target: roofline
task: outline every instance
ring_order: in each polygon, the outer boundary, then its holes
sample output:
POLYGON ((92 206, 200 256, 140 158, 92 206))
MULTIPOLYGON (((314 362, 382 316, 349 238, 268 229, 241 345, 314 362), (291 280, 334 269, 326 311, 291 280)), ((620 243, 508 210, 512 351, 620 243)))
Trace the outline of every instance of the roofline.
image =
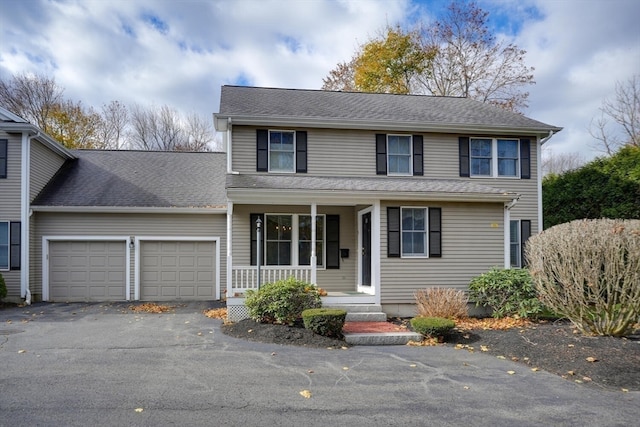
POLYGON ((26 132, 33 136, 47 146, 53 151, 69 159, 75 159, 76 157, 66 148, 54 139, 45 133, 39 128, 32 124, 24 122, 19 123, 7 122, 0 122, 0 129, 7 131, 8 133, 15 132, 26 132))
POLYGON ((260 189, 256 192, 256 188, 227 188, 227 196, 230 202, 248 204, 275 204, 292 203, 305 205, 312 202, 354 205, 371 202, 373 200, 427 201, 476 202, 495 202, 504 203, 520 197, 518 193, 512 192, 496 194, 492 193, 407 192, 366 191, 318 190, 260 189))
POLYGON ((27 123, 28 123, 25 119, 19 116, 7 109, 1 106, 0 107, 0 114, 2 114, 6 116, 14 122, 27 123))
POLYGON ((239 115, 216 113, 214 117, 214 123, 218 124, 218 120, 231 120, 230 124, 241 125, 268 126, 308 127, 321 128, 373 130, 402 131, 417 131, 451 133, 506 133, 518 135, 534 135, 547 136, 551 130, 555 133, 560 132, 563 128, 554 126, 536 127, 490 126, 459 124, 449 124, 418 122, 399 122, 395 121, 340 119, 306 118, 294 118, 287 116, 239 115))
POLYGON ((207 208, 208 207, 138 207, 116 206, 53 206, 37 205, 30 208, 35 212, 50 212, 73 213, 123 213, 145 214, 145 213, 154 214, 162 213, 169 214, 227 214, 227 209, 226 205, 207 208))

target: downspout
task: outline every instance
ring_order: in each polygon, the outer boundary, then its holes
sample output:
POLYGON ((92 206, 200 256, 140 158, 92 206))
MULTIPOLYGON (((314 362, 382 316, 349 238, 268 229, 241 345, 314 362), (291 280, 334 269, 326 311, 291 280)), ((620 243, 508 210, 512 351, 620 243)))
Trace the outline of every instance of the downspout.
POLYGON ((39 131, 29 137, 27 133, 23 133, 21 191, 21 263, 20 265, 21 269, 20 273, 21 277, 21 295, 25 300, 26 305, 31 305, 31 296, 29 280, 30 270, 30 219, 31 215, 30 208, 30 149, 32 140, 41 136, 39 131))
POLYGON ((539 142, 537 145, 536 155, 537 159, 537 175, 538 215, 538 232, 543 231, 543 210, 542 203, 543 205, 542 194, 542 170, 541 151, 542 147, 554 134, 553 130, 550 130, 548 136, 539 140, 539 142))
POLYGON ((518 196, 509 203, 505 204, 504 215, 504 254, 504 269, 511 269, 510 248, 511 241, 510 238, 510 211, 517 203, 520 196, 518 196))

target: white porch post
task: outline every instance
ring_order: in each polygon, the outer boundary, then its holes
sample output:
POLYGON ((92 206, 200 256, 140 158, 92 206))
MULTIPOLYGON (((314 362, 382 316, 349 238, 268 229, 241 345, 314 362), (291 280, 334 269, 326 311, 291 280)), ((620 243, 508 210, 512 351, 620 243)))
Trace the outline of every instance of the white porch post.
POLYGON ((505 204, 504 215, 504 268, 508 270, 511 266, 510 253, 510 241, 511 243, 510 234, 510 208, 508 204, 505 204))
POLYGON ((312 203, 311 206, 311 255, 310 259, 311 269, 311 283, 315 285, 317 282, 317 268, 316 239, 316 225, 317 207, 317 203, 312 203))
POLYGON ((372 264, 371 285, 373 289, 376 304, 381 304, 381 250, 382 252, 381 243, 381 207, 380 200, 375 200, 373 204, 372 219, 372 240, 371 245, 372 249, 371 260, 372 264))
POLYGON ((234 296, 232 292, 232 271, 233 266, 232 257, 232 237, 233 215, 233 202, 229 201, 227 207, 227 230, 226 246, 227 244, 226 269, 227 273, 226 278, 226 297, 230 298, 234 296))

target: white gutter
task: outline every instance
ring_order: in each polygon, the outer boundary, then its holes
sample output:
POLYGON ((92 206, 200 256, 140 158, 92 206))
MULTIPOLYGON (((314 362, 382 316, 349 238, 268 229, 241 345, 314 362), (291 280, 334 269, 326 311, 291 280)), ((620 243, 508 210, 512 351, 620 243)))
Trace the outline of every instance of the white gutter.
POLYGON ((504 215, 504 269, 511 269, 510 248, 510 242, 511 244, 510 235, 510 210, 518 203, 519 196, 509 202, 505 204, 504 215))
POLYGON ((29 131, 22 132, 21 175, 21 234, 20 238, 21 248, 20 274, 21 290, 21 298, 25 298, 25 304, 31 305, 31 296, 29 279, 30 265, 30 167, 31 141, 42 136, 38 130, 34 135, 29 136, 29 131))
POLYGON ((56 212, 79 213, 133 213, 137 214, 146 213, 156 214, 160 213, 165 214, 226 214, 227 210, 227 206, 222 205, 210 208, 202 207, 170 207, 166 208, 113 206, 32 206, 32 210, 38 212, 56 212))
POLYGON ((542 145, 552 138, 554 132, 550 129, 548 136, 542 139, 536 144, 537 172, 537 188, 538 218, 538 232, 540 232, 544 229, 543 218, 543 211, 542 188, 542 164, 541 153, 542 145))

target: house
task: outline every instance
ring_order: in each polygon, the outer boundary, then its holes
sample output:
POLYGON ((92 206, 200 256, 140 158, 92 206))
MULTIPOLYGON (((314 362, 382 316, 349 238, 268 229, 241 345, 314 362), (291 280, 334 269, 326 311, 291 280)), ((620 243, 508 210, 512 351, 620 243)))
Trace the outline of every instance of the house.
POLYGON ((314 283, 326 290, 325 304, 376 304, 392 315, 412 314, 413 291, 434 285, 464 289, 471 278, 495 266, 522 266, 522 248, 528 236, 539 231, 542 224, 540 158, 541 144, 562 129, 468 99, 460 98, 223 86, 219 112, 214 115, 215 128, 222 134, 226 153, 197 153, 67 150, 22 119, 0 108, 0 268, 12 297, 44 301, 218 299, 226 295, 231 319, 246 316, 242 294, 262 283, 292 276, 314 283))

